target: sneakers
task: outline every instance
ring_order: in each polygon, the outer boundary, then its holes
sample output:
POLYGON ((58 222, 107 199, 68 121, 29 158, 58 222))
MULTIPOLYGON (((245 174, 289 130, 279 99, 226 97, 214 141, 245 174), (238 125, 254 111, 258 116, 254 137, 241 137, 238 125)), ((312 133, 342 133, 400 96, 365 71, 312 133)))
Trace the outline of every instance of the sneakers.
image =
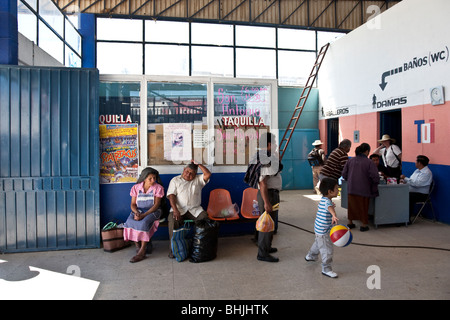
MULTIPOLYGON (((322 271, 322 274, 328 277, 332 278, 336 278, 338 277, 337 273, 334 272, 330 270, 331 271, 325 272, 322 271)), ((312 258, 307 254, 304 259, 308 262, 312 262, 316 261, 316 259, 312 258)))
POLYGON ((337 273, 334 272, 330 270, 331 271, 325 272, 322 271, 322 274, 328 277, 332 278, 336 278, 338 277, 337 273))

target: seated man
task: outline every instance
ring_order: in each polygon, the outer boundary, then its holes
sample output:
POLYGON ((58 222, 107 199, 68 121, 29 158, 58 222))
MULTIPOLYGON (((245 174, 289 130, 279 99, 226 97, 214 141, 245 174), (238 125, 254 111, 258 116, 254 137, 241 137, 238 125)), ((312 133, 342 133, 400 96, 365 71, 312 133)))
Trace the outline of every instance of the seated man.
POLYGON ((381 160, 380 162, 380 156, 377 154, 371 154, 369 158, 374 162, 377 167, 377 169, 381 177, 386 178, 386 168, 382 162, 381 160))
MULTIPOLYGON (((167 192, 167 198, 169 199, 171 207, 168 219, 169 239, 172 239, 173 230, 179 228, 184 219, 191 220, 201 220, 208 217, 207 213, 201 206, 201 196, 202 188, 208 183, 212 173, 204 166, 200 164, 197 164, 193 161, 185 167, 182 174, 173 178, 170 182, 167 192), (200 168, 203 174, 197 175, 198 166, 200 168)), ((170 249, 169 257, 173 258, 172 250, 170 249)))
POLYGON ((409 178, 402 175, 400 177, 405 183, 409 184, 409 200, 410 216, 414 216, 414 204, 417 202, 421 202, 426 200, 430 190, 430 186, 433 180, 432 172, 428 167, 429 162, 429 158, 423 155, 417 156, 415 165, 417 169, 414 172, 409 178))

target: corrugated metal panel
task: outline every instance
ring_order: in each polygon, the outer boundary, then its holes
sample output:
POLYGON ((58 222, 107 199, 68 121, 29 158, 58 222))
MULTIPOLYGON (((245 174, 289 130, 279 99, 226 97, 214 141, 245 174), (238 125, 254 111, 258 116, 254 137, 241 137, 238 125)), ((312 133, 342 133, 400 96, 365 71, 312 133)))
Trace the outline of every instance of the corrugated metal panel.
POLYGON ((34 251, 99 247, 99 191, 98 174, 99 170, 98 101, 98 71, 91 69, 45 68, 9 66, 0 66, 0 251, 5 252, 34 251))
POLYGON ((66 12, 96 13, 109 15, 146 16, 154 18, 175 18, 193 21, 214 20, 218 21, 256 23, 278 25, 301 26, 305 27, 350 30, 358 27, 374 14, 370 9, 367 13, 367 8, 372 5, 376 7, 377 12, 382 12, 400 2, 402 0, 380 0, 376 1, 366 0, 241 0, 77 0, 59 0, 55 3, 66 12))

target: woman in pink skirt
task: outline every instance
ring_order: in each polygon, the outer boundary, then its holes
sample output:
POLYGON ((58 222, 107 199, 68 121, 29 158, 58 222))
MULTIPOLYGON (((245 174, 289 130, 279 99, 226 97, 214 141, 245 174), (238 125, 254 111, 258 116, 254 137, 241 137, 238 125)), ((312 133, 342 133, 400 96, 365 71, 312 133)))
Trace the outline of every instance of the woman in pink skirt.
POLYGON ((133 263, 144 260, 148 243, 159 225, 159 221, 162 212, 161 207, 161 202, 164 195, 164 189, 161 185, 158 171, 150 167, 143 170, 136 184, 132 187, 130 192, 131 200, 131 213, 124 225, 124 240, 136 242, 137 254, 129 261, 133 263))

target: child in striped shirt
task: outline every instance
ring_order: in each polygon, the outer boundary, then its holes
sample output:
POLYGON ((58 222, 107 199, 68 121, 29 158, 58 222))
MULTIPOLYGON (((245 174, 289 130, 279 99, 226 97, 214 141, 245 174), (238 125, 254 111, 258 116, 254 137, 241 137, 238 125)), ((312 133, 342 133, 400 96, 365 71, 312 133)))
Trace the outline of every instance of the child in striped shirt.
POLYGON ((309 251, 305 258, 306 261, 316 261, 316 260, 320 252, 322 263, 322 274, 335 279, 338 275, 332 271, 331 265, 333 256, 333 245, 329 236, 329 232, 333 224, 337 224, 338 220, 335 210, 335 204, 330 200, 338 195, 338 183, 336 179, 326 177, 322 180, 319 187, 322 197, 319 203, 314 226, 315 236, 315 241, 309 251))

